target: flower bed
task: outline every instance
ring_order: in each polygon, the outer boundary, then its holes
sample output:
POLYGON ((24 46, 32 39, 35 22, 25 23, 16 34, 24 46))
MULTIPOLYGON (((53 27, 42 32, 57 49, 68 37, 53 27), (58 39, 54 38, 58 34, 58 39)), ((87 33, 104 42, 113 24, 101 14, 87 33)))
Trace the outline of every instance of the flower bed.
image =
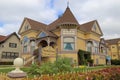
POLYGON ((48 75, 42 75, 41 77, 37 77, 33 80, 69 80, 67 79, 72 80, 120 80, 120 67, 114 67, 112 68, 108 68, 96 71, 86 72, 88 73, 75 72, 61 73, 59 73, 55 75, 50 76, 48 75))
MULTIPOLYGON (((33 78, 25 78, 20 80, 120 80, 120 67, 111 67, 113 68, 108 68, 100 70, 83 73, 79 72, 71 72, 61 73, 50 75, 45 75, 37 76, 33 78)), ((6 79, 1 79, 4 80, 11 80, 7 78, 4 77, 6 76, 2 77, 6 79)), ((13 80, 15 79, 10 79, 13 80)), ((0 76, 1 78, 1 74, 0 76)), ((17 80, 16 78, 15 80, 17 80)))

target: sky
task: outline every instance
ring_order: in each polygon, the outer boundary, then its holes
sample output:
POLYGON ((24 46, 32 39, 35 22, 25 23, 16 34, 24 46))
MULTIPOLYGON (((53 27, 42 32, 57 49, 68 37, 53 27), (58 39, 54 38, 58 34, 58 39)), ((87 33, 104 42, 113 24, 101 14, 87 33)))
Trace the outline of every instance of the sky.
MULTIPOLYGON (((7 35, 13 32, 17 32, 18 34, 18 31, 21 25, 24 18, 25 17, 31 18, 32 19, 46 24, 50 24, 51 22, 55 20, 63 13, 64 13, 65 9, 66 9, 68 0, 0 0, 0 35, 7 35)), ((103 37, 106 39, 119 38, 120 38, 120 4, 120 0, 69 0, 69 6, 74 15, 80 24, 82 24, 93 20, 97 20, 101 28, 104 35, 103 37)))

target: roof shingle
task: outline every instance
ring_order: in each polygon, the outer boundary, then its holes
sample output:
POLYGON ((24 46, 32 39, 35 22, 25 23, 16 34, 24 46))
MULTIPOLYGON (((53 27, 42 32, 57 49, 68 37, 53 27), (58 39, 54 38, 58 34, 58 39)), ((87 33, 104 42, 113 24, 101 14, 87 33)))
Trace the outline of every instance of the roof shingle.
POLYGON ((17 32, 12 32, 14 33, 9 34, 11 35, 5 36, 0 35, 0 43, 3 43, 4 42, 13 35, 16 35, 19 40, 20 40, 17 34, 15 33, 17 32))
POLYGON ((104 41, 111 45, 112 44, 117 44, 118 42, 119 40, 120 42, 120 38, 115 38, 117 39, 112 39, 106 40, 104 41))
POLYGON ((50 24, 49 25, 48 30, 52 30, 56 28, 57 28, 58 25, 63 24, 74 24, 79 25, 78 21, 76 19, 71 11, 69 7, 67 7, 66 10, 62 16, 50 24))
POLYGON ((5 40, 7 36, 0 35, 0 42, 1 42, 5 40))

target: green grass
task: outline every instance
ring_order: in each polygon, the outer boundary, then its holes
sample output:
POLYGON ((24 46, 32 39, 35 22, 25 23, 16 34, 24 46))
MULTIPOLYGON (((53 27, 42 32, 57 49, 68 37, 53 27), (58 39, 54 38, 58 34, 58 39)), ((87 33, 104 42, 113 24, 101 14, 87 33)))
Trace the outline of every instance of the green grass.
POLYGON ((0 72, 5 73, 7 73, 15 69, 16 68, 7 68, 5 69, 0 69, 0 72))
POLYGON ((75 73, 76 71, 79 72, 86 72, 95 71, 106 68, 110 67, 112 66, 101 66, 89 67, 85 66, 87 67, 79 68, 81 67, 74 68, 75 73))

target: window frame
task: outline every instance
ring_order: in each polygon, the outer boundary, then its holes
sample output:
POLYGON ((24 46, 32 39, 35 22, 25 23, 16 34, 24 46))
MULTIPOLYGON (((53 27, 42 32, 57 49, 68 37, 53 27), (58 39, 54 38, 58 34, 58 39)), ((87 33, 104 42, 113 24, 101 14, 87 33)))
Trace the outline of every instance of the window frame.
POLYGON ((41 32, 38 37, 40 38, 45 37, 48 35, 44 32, 41 32))
POLYGON ((17 48, 17 43, 9 43, 9 47, 12 48, 17 48))
POLYGON ((75 51, 75 37, 63 37, 63 50, 66 51, 75 51), (64 48, 64 44, 65 44, 68 43, 73 44, 73 48, 71 44, 71 46, 73 49, 72 50, 68 49, 66 49, 64 48), (65 42, 64 39, 66 38, 72 38, 73 39, 73 43, 72 41, 70 42, 65 42))

